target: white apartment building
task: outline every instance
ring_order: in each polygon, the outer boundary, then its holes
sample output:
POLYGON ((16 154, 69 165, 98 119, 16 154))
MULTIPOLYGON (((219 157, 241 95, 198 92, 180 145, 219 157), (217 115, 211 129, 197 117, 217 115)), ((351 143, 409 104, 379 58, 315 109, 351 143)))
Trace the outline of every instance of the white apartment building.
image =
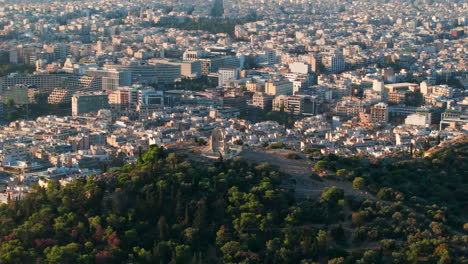
POLYGON ((289 68, 292 73, 307 74, 311 71, 311 68, 309 64, 301 62, 295 62, 290 64, 289 63, 289 68))
POLYGON ((237 80, 239 79, 239 75, 240 73, 239 68, 233 67, 220 67, 218 71, 218 86, 223 88, 227 81, 233 80, 237 80))
POLYGON ((405 125, 420 126, 425 127, 430 125, 431 123, 431 117, 430 113, 414 113, 416 114, 412 114, 406 117, 405 121, 405 125))

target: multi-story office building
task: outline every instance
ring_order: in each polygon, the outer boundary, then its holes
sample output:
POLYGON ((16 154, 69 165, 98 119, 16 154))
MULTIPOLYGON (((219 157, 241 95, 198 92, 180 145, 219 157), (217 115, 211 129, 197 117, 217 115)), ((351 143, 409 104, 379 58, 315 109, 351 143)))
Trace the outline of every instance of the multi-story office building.
POLYGON ((391 104, 404 104, 405 102, 407 92, 401 91, 397 91, 395 92, 389 92, 388 95, 388 102, 391 104))
POLYGON ((47 103, 50 104, 57 104, 70 102, 71 99, 73 95, 70 91, 65 89, 59 88, 55 88, 49 95, 47 99, 47 103))
POLYGON ((154 67, 155 67, 157 79, 157 82, 160 83, 168 84, 173 83, 180 78, 181 78, 181 69, 180 65, 169 64, 165 63, 156 63, 154 67))
POLYGON ((17 48, 11 48, 9 51, 9 62, 13 64, 18 64, 19 62, 19 54, 17 48))
POLYGON ((322 63, 322 58, 320 56, 311 54, 310 56, 309 54, 307 61, 310 65, 311 68, 310 68, 312 72, 318 72, 319 70, 319 68, 322 63))
POLYGON ((153 65, 162 64, 166 64, 175 66, 180 68, 180 76, 178 77, 183 77, 193 79, 200 77, 202 73, 202 70, 200 61, 193 60, 183 61, 176 60, 162 59, 151 59, 150 61, 149 59, 149 64, 153 65))
POLYGON ((62 61, 66 59, 68 55, 72 54, 71 53, 70 48, 68 45, 65 45, 61 44, 63 45, 58 45, 53 47, 53 52, 55 61, 56 60, 62 60, 62 61))
POLYGON ((317 97, 313 96, 301 95, 295 95, 289 96, 281 95, 274 98, 272 104, 273 111, 280 111, 282 110, 286 112, 290 112, 294 114, 318 114, 318 102, 317 97))
POLYGON ((10 63, 15 63, 15 64, 19 63, 26 64, 34 65, 37 58, 37 53, 39 53, 39 50, 35 47, 25 47, 22 45, 20 45, 9 50, 9 59, 10 63))
POLYGON ((85 93, 75 94, 72 98, 72 116, 76 116, 88 113, 92 113, 97 112, 101 109, 105 109, 109 108, 109 97, 107 93, 97 92, 99 93, 85 93))
POLYGON ((102 78, 102 90, 111 91, 115 90, 121 86, 131 86, 132 82, 131 72, 127 70, 109 69, 103 68, 89 68, 84 71, 85 75, 98 77, 102 78))
POLYGON ((183 60, 186 61, 195 61, 201 58, 203 58, 207 56, 208 52, 201 50, 186 50, 183 55, 183 60))
POLYGON ((381 103, 376 104, 371 107, 371 117, 372 121, 377 122, 381 122, 383 123, 388 122, 388 105, 385 103, 381 102, 381 103))
POLYGON ((158 81, 158 74, 156 69, 154 65, 146 65, 132 64, 128 65, 108 64, 104 64, 104 68, 111 69, 118 69, 123 71, 127 71, 131 72, 132 83, 136 81, 140 81, 152 83, 157 83, 158 81))
POLYGON ((289 68, 292 73, 307 74, 311 71, 311 68, 309 64, 301 62, 295 62, 290 64, 289 63, 289 68))
POLYGON ((373 83, 372 90, 375 92, 380 93, 384 93, 385 91, 385 86, 383 81, 381 80, 374 80, 373 83))
POLYGON ((432 92, 432 88, 427 81, 422 81, 424 82, 420 83, 420 92, 424 95, 431 94, 432 92))
MULTIPOLYGON (((223 61, 222 62, 222 66, 219 67, 234 67, 238 68, 242 65, 240 65, 240 61, 238 57, 234 56, 226 56, 222 57, 223 61)), ((217 72, 213 69, 212 68, 213 72, 217 72)))
POLYGON ((139 94, 138 103, 140 107, 161 107, 165 105, 164 94, 164 92, 162 91, 151 89, 142 89, 144 90, 139 90, 139 94))
POLYGON ((201 71, 203 75, 207 75, 211 73, 212 71, 212 65, 214 69, 215 68, 219 68, 220 65, 222 65, 222 59, 220 58, 202 58, 197 60, 200 62, 201 67, 201 71))
POLYGON ((62 75, 41 74, 33 75, 29 75, 11 74, 0 78, 0 90, 17 85, 21 84, 34 86, 38 88, 40 92, 45 93, 50 93, 54 88, 63 86, 64 82, 64 79, 69 76, 62 75))
POLYGON ((231 96, 221 96, 219 99, 220 105, 225 108, 235 108, 239 109, 240 112, 244 112, 246 109, 247 103, 247 99, 245 96, 233 95, 231 96))
POLYGON ((246 82, 246 88, 248 91, 255 92, 264 92, 264 90, 262 84, 254 81, 249 80, 249 81, 246 82))
POLYGON ((58 88, 74 92, 79 91, 98 91, 102 89, 102 81, 100 77, 74 75, 68 74, 33 74, 29 75, 9 74, 11 75, 0 78, 0 90, 20 84, 36 87, 40 93, 50 94, 55 88, 58 88))
POLYGON ((266 50, 265 51, 265 55, 267 64, 272 65, 277 63, 277 55, 276 50, 270 49, 266 50))
POLYGON ((226 55, 222 53, 216 54, 209 52, 197 50, 195 51, 189 50, 184 52, 183 57, 183 61, 199 61, 201 69, 201 74, 206 75, 210 73, 217 73, 220 67, 240 67, 240 60, 236 56, 226 55))
POLYGON ((425 127, 430 125, 431 123, 431 117, 430 113, 413 113, 415 114, 408 115, 405 120, 405 124, 407 125, 418 126, 423 126, 425 127))
POLYGON ((218 69, 218 86, 220 87, 224 87, 227 81, 240 79, 239 78, 239 68, 231 67, 223 67, 218 69))
POLYGON ((418 90, 419 86, 418 84, 410 83, 396 83, 394 84, 385 84, 384 86, 387 91, 388 89, 388 92, 396 92, 400 91, 401 92, 410 91, 414 91, 418 90))
POLYGON ((365 112, 366 107, 365 103, 361 100, 357 98, 353 97, 347 97, 337 103, 335 110, 337 115, 340 116, 351 117, 358 116, 360 112, 365 112))
POLYGON ((301 95, 294 95, 288 97, 288 107, 292 109, 293 109, 293 113, 300 114, 310 114, 314 115, 318 113, 319 104, 317 96, 301 95))
POLYGON ((77 79, 65 79, 65 83, 64 88, 54 88, 52 92, 49 95, 48 99, 48 103, 52 104, 63 103, 69 103, 72 97, 75 93, 84 92, 94 92, 101 91, 102 87, 101 78, 97 77, 87 76, 81 76, 77 79))
POLYGON ((265 92, 266 94, 275 96, 280 95, 292 95, 293 93, 293 83, 289 81, 283 80, 269 80, 269 81, 265 83, 265 92))
POLYGON ((203 58, 199 59, 201 66, 202 73, 203 75, 207 75, 210 73, 214 73, 218 72, 219 68, 224 67, 239 67, 240 65, 238 58, 231 56, 227 56, 225 57, 217 57, 203 58))
POLYGON ((284 95, 280 95, 276 97, 275 97, 272 102, 272 110, 275 111, 287 111, 291 110, 288 107, 288 96, 284 95))
POLYGON ((338 54, 334 54, 325 58, 324 66, 325 65, 326 66, 329 73, 339 73, 344 71, 345 69, 345 64, 344 57, 338 54))
POLYGON ((149 89, 139 89, 138 92, 138 104, 136 109, 139 113, 139 119, 146 119, 152 115, 154 111, 161 108, 165 106, 168 100, 167 99, 164 92, 159 90, 149 89))
POLYGON ((125 110, 129 108, 130 100, 130 88, 128 89, 122 89, 114 91, 109 94, 109 104, 112 110, 120 111, 125 110))
POLYGON ((134 82, 135 81, 142 81, 150 83, 162 83, 167 84, 172 83, 181 77, 181 69, 179 65, 176 65, 164 63, 158 63, 158 62, 153 65, 119 65, 105 64, 104 67, 107 68, 112 68, 130 72, 134 82))
POLYGON ((113 92, 109 97, 109 104, 114 105, 120 104, 125 106, 126 104, 131 109, 139 111, 144 110, 149 110, 165 106, 166 105, 170 105, 171 103, 168 96, 163 91, 152 88, 136 87, 122 87, 117 91, 113 92))
POLYGON ((132 109, 136 109, 139 104, 140 90, 144 89, 142 88, 144 87, 134 87, 130 89, 129 90, 129 107, 132 109))
POLYGON ((440 123, 442 114, 443 108, 435 107, 427 107, 423 106, 416 109, 416 113, 426 114, 429 115, 431 124, 435 124, 440 123))
POLYGON ((449 112, 453 112, 449 114, 445 113, 444 113, 443 117, 440 122, 440 130, 444 129, 447 127, 457 128, 460 129, 460 128, 468 126, 468 113, 466 112, 456 111, 456 114, 452 111, 449 112))
POLYGON ((193 79, 196 78, 200 77, 202 73, 201 68, 201 63, 198 61, 194 61, 190 62, 189 61, 185 62, 176 62, 181 68, 181 75, 184 77, 193 79))
POLYGON ((312 83, 309 76, 306 74, 293 73, 289 73, 284 76, 289 80, 289 81, 293 83, 293 94, 295 94, 299 92, 301 90, 306 88, 312 83))
POLYGON ((273 96, 268 95, 264 93, 255 93, 252 98, 252 105, 266 111, 270 111, 272 108, 272 106, 273 96))
POLYGON ((432 92, 435 96, 439 96, 448 98, 452 98, 453 96, 453 88, 447 85, 438 85, 432 87, 432 92))

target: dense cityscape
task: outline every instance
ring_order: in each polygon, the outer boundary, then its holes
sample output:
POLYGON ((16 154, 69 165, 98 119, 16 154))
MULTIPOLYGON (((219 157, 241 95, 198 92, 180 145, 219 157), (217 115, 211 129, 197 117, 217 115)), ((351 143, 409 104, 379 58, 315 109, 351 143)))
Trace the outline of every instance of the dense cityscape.
MULTIPOLYGON (((347 1, 313 0, 201 0, 17 1, 0 0, 0 203, 15 208, 43 190, 74 188, 83 180, 105 182, 115 175, 117 190, 128 188, 122 181, 123 175, 143 173, 143 167, 156 174, 154 166, 170 174, 192 174, 180 157, 195 165, 205 164, 211 181, 237 170, 251 184, 253 194, 266 182, 248 176, 280 173, 289 176, 288 183, 275 184, 274 176, 269 176, 280 208, 291 201, 285 189, 295 189, 296 195, 310 199, 320 195, 320 204, 331 191, 342 190, 340 201, 351 196, 372 201, 377 207, 394 206, 380 200, 391 200, 406 210, 421 212, 424 199, 456 216, 443 221, 459 236, 457 244, 466 242, 468 197, 466 169, 466 149, 468 126, 468 2, 452 0, 369 0, 347 1), (392 195, 405 194, 406 198, 385 199, 387 184, 400 184, 405 180, 381 181, 373 176, 380 165, 382 173, 390 174, 413 168, 421 174, 431 166, 416 167, 429 159, 434 160, 436 180, 421 180, 432 187, 449 173, 442 168, 450 168, 457 179, 437 195, 457 199, 455 210, 446 198, 435 200, 408 189, 392 191, 392 195), (446 158, 434 157, 447 150, 460 161, 452 169, 446 158), (241 163, 272 164, 270 168, 238 170, 241 163), (390 167, 403 161, 414 162, 398 170, 390 167)), ((355 263, 468 263, 466 243, 440 253, 449 242, 432 243, 441 258, 425 256, 407 257, 383 252, 390 247, 370 256, 353 255, 356 250, 377 250, 372 241, 359 246, 342 245, 333 228, 328 229, 328 247, 321 244, 300 253, 287 253, 287 242, 268 240, 266 251, 261 250, 257 240, 244 238, 238 222, 231 223, 238 233, 237 244, 200 223, 196 228, 199 236, 215 233, 216 243, 206 245, 191 234, 186 245, 165 245, 165 254, 160 243, 151 250, 140 245, 132 249, 129 235, 111 224, 110 216, 104 221, 115 229, 105 232, 106 249, 84 244, 81 248, 75 235, 67 245, 60 244, 61 238, 34 237, 40 253, 9 258, 0 256, 0 263, 355 263), (85 252, 87 259, 65 254, 66 250, 85 252), (335 242, 350 254, 328 250, 335 242), (134 250, 127 257, 121 252, 134 250), (108 248, 123 250, 117 253, 108 248)), ((11 242, 7 222, 0 217, 0 242, 6 245, 11 242)), ((172 191, 168 204, 175 203, 185 183, 180 178, 172 191)), ((232 196, 237 185, 226 180, 231 189, 223 189, 216 184, 206 193, 226 191, 232 196)), ((183 207, 180 217, 187 223, 189 208, 196 207, 195 220, 199 218, 199 204, 183 207)), ((156 237, 163 240, 161 219, 158 215, 156 237)), ((344 220, 338 225, 355 238, 357 230, 349 231, 344 220)), ((316 205, 300 205, 302 214, 316 205)), ((357 221, 352 213, 353 226, 371 219, 357 221)), ((415 178, 408 173, 405 179, 416 184, 415 178)), ((318 222, 310 228, 323 228, 318 222)), ((339 220, 329 216, 330 224, 339 220)), ((335 209, 326 214, 339 215, 335 209)), ((12 250, 6 246, 0 253, 12 250)))

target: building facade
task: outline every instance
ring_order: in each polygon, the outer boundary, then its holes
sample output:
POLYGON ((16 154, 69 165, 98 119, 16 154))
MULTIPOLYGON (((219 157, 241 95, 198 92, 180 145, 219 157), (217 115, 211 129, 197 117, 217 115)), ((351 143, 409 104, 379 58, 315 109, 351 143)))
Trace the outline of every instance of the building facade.
POLYGON ((373 122, 378 122, 383 123, 388 122, 388 105, 385 103, 381 103, 383 102, 376 104, 371 107, 371 118, 373 122))
POLYGON ((218 69, 218 86, 220 87, 224 87, 227 81, 240 79, 239 78, 239 72, 240 74, 239 68, 231 67, 223 67, 218 69))
POLYGON ((72 115, 77 116, 88 113, 92 113, 97 112, 101 109, 109 109, 109 98, 108 94, 104 93, 84 93, 82 94, 77 94, 72 97, 72 115))
POLYGON ((284 80, 282 81, 275 81, 271 80, 265 83, 265 92, 266 94, 275 96, 280 95, 292 95, 293 93, 293 83, 289 81, 284 80))

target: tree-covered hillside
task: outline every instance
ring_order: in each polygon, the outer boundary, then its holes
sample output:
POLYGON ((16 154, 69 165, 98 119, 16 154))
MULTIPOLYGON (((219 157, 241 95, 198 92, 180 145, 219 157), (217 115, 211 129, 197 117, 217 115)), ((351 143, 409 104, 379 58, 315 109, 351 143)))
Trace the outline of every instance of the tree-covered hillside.
POLYGON ((362 181, 361 189, 372 192, 378 199, 390 201, 401 201, 412 207, 428 210, 428 206, 436 205, 442 210, 449 210, 449 221, 455 225, 461 225, 468 220, 468 137, 464 136, 441 149, 437 147, 428 151, 426 157, 413 158, 405 157, 389 157, 384 159, 354 158, 345 158, 331 155, 324 158, 319 164, 322 169, 331 171, 338 178, 351 181, 362 181))
MULTIPOLYGON (((325 189, 317 199, 295 200, 293 190, 286 188, 285 177, 268 164, 251 164, 241 158, 230 161, 219 161, 209 168, 196 167, 183 157, 158 147, 152 148, 140 158, 137 165, 128 165, 118 170, 87 180, 81 179, 61 188, 57 182, 50 182, 47 189, 37 187, 22 201, 14 201, 0 207, 0 263, 244 263, 467 263, 467 237, 461 227, 447 225, 448 212, 435 205, 433 215, 410 207, 406 198, 398 201, 362 200, 345 196, 343 190, 334 187, 325 189)), ((371 184, 363 187, 384 185, 388 183, 366 174, 365 165, 339 173, 353 178, 352 173, 359 173, 371 184)), ((339 167, 341 163, 352 165, 352 161, 328 159, 325 165, 339 167)), ((439 166, 450 161, 438 158, 439 166)))

